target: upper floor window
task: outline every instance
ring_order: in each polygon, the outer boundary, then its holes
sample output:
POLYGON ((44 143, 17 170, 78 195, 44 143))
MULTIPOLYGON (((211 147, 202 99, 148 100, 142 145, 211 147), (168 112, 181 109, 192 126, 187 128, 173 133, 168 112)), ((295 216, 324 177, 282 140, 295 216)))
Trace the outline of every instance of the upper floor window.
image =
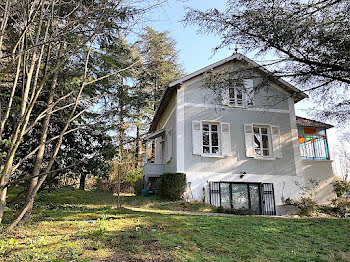
POLYGON ((239 81, 235 80, 229 81, 228 87, 224 88, 223 87, 222 96, 222 103, 225 105, 231 106, 242 107, 254 106, 254 94, 253 79, 245 79, 247 80, 239 81))
POLYGON ((203 121, 194 120, 192 123, 192 151, 194 155, 199 155, 205 157, 223 157, 232 155, 231 142, 230 127, 230 123, 218 122, 203 121))
POLYGON ((282 158, 282 151, 280 133, 280 128, 281 127, 267 124, 245 124, 244 127, 245 138, 246 150, 246 156, 255 158, 260 159, 264 158, 269 159, 282 158))
POLYGON ((202 137, 203 153, 206 154, 219 154, 220 150, 219 149, 219 125, 216 123, 203 123, 202 126, 202 137))
POLYGON ((229 87, 229 105, 232 106, 244 106, 246 105, 245 101, 245 97, 244 92, 245 94, 244 86, 242 85, 237 85, 233 87, 229 87))
POLYGON ((167 148, 166 151, 166 160, 167 162, 171 160, 172 156, 172 145, 173 141, 172 136, 172 126, 166 133, 166 142, 167 140, 166 145, 167 145, 166 148, 167 148))

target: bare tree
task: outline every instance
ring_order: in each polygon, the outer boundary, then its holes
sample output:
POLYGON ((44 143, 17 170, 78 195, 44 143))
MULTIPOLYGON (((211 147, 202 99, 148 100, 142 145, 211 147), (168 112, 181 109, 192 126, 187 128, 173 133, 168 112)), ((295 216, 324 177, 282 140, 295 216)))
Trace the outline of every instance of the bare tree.
MULTIPOLYGON (((84 114, 88 109, 77 111, 77 107, 87 100, 84 96, 84 89, 108 77, 119 74, 138 63, 129 64, 124 68, 96 78, 89 71, 89 59, 92 49, 97 48, 95 40, 102 36, 116 37, 122 31, 128 29, 129 19, 144 13, 148 8, 138 8, 132 5, 136 2, 110 0, 106 1, 72 1, 68 2, 59 0, 33 0, 31 1, 7 1, 5 10, 0 29, 1 34, 0 43, 4 47, 0 59, 0 81, 5 77, 10 78, 10 89, 4 82, 0 82, 1 87, 7 95, 1 105, 6 104, 1 109, 1 123, 0 130, 1 138, 2 162, 3 168, 0 175, 0 223, 3 216, 5 206, 8 184, 15 178, 14 173, 23 163, 23 159, 27 160, 35 156, 34 166, 30 175, 31 180, 25 204, 19 215, 10 226, 11 229, 18 224, 26 214, 28 219, 34 200, 35 196, 54 165, 65 135, 78 129, 69 129, 71 123, 84 114), (70 88, 57 91, 57 78, 69 61, 77 60, 79 56, 85 57, 83 75, 77 76, 76 82, 71 84, 70 88), (40 121, 42 125, 41 133, 37 147, 21 159, 17 157, 19 148, 23 142, 24 138, 40 121), (47 140, 47 129, 53 114, 61 110, 72 108, 59 134, 47 140), (38 113, 39 97, 48 91, 46 105, 42 111, 38 113), (48 144, 52 144, 49 161, 43 165, 43 155, 48 144), (72 103, 59 104, 64 100, 68 101, 73 99, 72 103)), ((90 105, 95 101, 90 98, 90 105)))

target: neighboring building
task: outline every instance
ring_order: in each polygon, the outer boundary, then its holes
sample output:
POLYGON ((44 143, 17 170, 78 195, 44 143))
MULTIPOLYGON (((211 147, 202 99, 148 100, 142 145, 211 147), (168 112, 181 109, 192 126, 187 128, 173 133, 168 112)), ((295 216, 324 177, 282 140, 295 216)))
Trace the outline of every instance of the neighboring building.
POLYGON ((308 96, 282 79, 266 78, 270 73, 265 69, 241 54, 235 54, 227 58, 186 76, 169 84, 163 96, 146 138, 146 148, 144 170, 144 182, 152 188, 156 186, 156 180, 165 172, 181 172, 186 174, 188 185, 186 195, 187 200, 203 201, 228 208, 248 208, 257 214, 283 214, 282 199, 290 198, 295 199, 299 197, 300 189, 296 184, 303 185, 311 178, 320 181, 318 201, 323 202, 332 197, 332 187, 333 175, 327 142, 326 129, 333 127, 320 122, 294 116, 294 104, 308 96), (230 79, 235 79, 219 91, 207 87, 204 83, 208 72, 231 72, 230 79), (251 71, 250 76, 243 79, 237 79, 231 74, 237 69, 251 71))

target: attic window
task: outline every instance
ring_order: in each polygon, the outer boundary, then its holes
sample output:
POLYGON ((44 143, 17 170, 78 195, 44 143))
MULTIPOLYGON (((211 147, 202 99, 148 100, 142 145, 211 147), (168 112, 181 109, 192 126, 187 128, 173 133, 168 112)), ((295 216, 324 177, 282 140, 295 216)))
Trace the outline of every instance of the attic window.
POLYGON ((254 106, 254 92, 253 79, 247 79, 242 81, 238 80, 229 80, 229 84, 228 87, 224 88, 222 95, 222 101, 223 105, 227 105, 231 107, 247 107, 254 106))
POLYGON ((229 89, 229 105, 232 106, 243 106, 245 105, 244 96, 244 89, 243 85, 237 85, 239 86, 231 87, 229 89))

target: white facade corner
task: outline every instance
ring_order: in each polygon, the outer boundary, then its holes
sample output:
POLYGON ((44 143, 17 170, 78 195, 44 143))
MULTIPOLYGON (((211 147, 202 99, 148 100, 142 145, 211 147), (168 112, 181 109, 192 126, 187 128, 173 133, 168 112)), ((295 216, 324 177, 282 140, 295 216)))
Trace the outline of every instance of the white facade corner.
POLYGON ((185 149, 184 147, 185 141, 185 113, 184 98, 185 100, 184 93, 184 87, 183 85, 177 90, 176 113, 176 143, 177 153, 176 151, 177 157, 176 156, 177 164, 177 172, 182 173, 186 172, 185 171, 184 161, 185 153, 184 154, 185 149))

